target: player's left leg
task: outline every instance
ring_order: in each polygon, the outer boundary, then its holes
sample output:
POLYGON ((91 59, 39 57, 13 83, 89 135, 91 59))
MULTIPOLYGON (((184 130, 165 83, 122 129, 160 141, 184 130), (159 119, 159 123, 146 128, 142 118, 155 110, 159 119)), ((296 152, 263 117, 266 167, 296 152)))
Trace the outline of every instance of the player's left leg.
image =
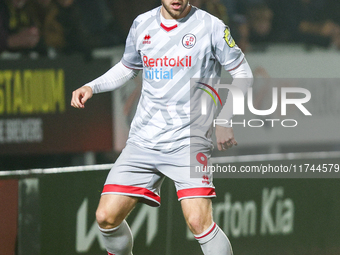
POLYGON ((212 204, 210 198, 189 198, 181 200, 181 204, 184 216, 188 226, 191 231, 200 245, 202 250, 205 255, 231 255, 233 254, 231 245, 228 238, 220 228, 213 222, 212 211, 212 204))
POLYGON ((190 229, 199 243, 205 255, 232 255, 232 251, 230 243, 228 239, 221 229, 213 222, 211 198, 216 197, 215 188, 212 182, 212 172, 203 171, 196 171, 197 166, 211 166, 210 162, 211 148, 195 144, 192 147, 186 146, 174 151, 161 153, 157 160, 162 163, 157 166, 160 172, 174 181, 176 188, 178 198, 181 204, 185 219, 190 229))

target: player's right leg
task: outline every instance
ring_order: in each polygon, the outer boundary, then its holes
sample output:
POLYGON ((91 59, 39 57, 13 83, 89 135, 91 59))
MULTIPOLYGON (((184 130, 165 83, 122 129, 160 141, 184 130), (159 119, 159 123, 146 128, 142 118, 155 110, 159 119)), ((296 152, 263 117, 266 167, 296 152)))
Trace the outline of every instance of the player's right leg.
POLYGON ((96 213, 96 217, 99 227, 105 229, 109 229, 114 228, 120 225, 121 223, 131 211, 134 207, 138 201, 138 197, 132 197, 124 195, 112 194, 105 194, 101 196, 101 197, 96 213))
POLYGON ((133 240, 131 231, 125 219, 134 207, 138 201, 138 198, 124 195, 110 194, 105 194, 101 196, 101 198, 96 213, 96 218, 101 232, 104 240, 105 245, 109 255, 132 255, 133 240))
POLYGON ((160 187, 165 176, 158 172, 153 165, 157 154, 152 150, 148 150, 135 145, 127 144, 112 168, 107 177, 96 214, 97 221, 104 238, 106 247, 109 254, 120 255, 132 255, 132 236, 128 225, 125 219, 138 202, 146 203, 152 206, 160 206, 160 187))

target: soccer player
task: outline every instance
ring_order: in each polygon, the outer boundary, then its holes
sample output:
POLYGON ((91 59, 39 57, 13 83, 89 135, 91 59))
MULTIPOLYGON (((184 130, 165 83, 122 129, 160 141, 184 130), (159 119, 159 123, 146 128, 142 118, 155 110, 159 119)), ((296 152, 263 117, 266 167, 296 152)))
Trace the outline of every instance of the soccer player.
MULTIPOLYGON (((108 175, 96 214, 97 221, 109 255, 131 255, 133 243, 130 229, 125 219, 137 202, 143 202, 152 206, 160 206, 160 188, 165 175, 174 181, 185 219, 190 229, 199 243, 204 254, 209 255, 232 255, 232 249, 228 238, 213 220, 211 198, 216 197, 211 173, 204 173, 201 178, 190 178, 190 164, 209 164, 212 147, 211 135, 212 121, 210 113, 214 113, 216 107, 213 102, 206 107, 209 114, 199 118, 200 126, 192 127, 198 123, 190 114, 191 105, 198 104, 193 98, 200 98, 205 92, 200 89, 192 90, 190 79, 197 78, 203 80, 220 77, 222 67, 229 72, 234 79, 232 85, 238 86, 245 93, 252 84, 252 73, 244 56, 232 38, 228 27, 215 17, 189 4, 189 0, 162 0, 161 6, 138 16, 133 23, 128 36, 123 57, 120 62, 103 75, 73 92, 71 105, 76 108, 84 108, 84 104, 95 93, 110 91, 120 86, 137 75, 138 70, 143 70, 143 82, 141 95, 135 116, 132 123, 127 144, 108 175), (195 96, 190 95, 193 90, 195 96)), ((215 131, 218 149, 225 150, 237 144, 231 126, 217 126, 215 131)), ((225 119, 232 119, 232 99, 229 95, 220 114, 225 119)))

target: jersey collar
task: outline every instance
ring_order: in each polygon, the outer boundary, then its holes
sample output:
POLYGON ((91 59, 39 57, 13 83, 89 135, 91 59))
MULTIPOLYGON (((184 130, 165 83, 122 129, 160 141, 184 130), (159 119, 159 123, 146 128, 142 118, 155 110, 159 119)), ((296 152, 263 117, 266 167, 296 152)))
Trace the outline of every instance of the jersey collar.
POLYGON ((191 9, 187 16, 178 20, 177 24, 176 24, 172 26, 168 26, 164 25, 161 21, 160 14, 161 16, 160 10, 161 12, 161 6, 160 6, 157 12, 156 18, 159 25, 160 26, 167 32, 169 32, 180 26, 180 25, 188 20, 194 13, 197 9, 196 7, 192 6, 191 5, 191 9))

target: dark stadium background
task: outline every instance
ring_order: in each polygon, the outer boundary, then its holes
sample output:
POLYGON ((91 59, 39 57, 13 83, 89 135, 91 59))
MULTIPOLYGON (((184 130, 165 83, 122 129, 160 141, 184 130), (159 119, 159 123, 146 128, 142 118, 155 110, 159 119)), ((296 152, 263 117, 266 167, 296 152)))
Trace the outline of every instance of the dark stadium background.
MULTIPOLYGON (((123 0, 28 0, 23 8, 13 11, 11 0, 0 2, 0 255, 31 255, 76 254, 93 255, 106 254, 100 241, 94 214, 107 173, 124 146, 140 89, 140 76, 115 92, 96 95, 87 104, 84 110, 73 109, 70 105, 72 91, 100 75, 120 60, 124 50, 125 39, 133 20, 138 14, 160 5, 160 1, 123 0), (21 49, 9 48, 5 39, 28 27, 36 27, 40 32, 39 42, 32 47, 25 40, 21 49), (28 19, 20 20, 23 14, 28 19)), ((304 167, 313 165, 314 169, 300 175, 243 176, 235 178, 225 173, 217 174, 214 182, 218 196, 213 202, 215 219, 229 236, 236 255, 340 255, 339 182, 340 172, 336 170, 340 163, 339 109, 340 17, 340 4, 334 0, 215 0, 196 0, 191 3, 214 14, 228 24, 235 40, 245 53, 256 79, 286 86, 303 86, 311 92, 312 98, 306 106, 313 114, 307 118, 293 106, 287 109, 291 116, 280 116, 279 110, 272 118, 295 118, 299 123, 297 128, 268 127, 254 128, 235 126, 235 135, 240 145, 224 153, 214 151, 214 163, 223 166, 233 165, 237 167, 267 165, 304 167), (328 171, 321 171, 323 165, 328 171)), ((162 186, 162 204, 159 209, 138 205, 128 219, 135 236, 134 254, 141 255, 201 254, 200 248, 186 228, 173 185, 168 179, 162 186)), ((271 87, 254 86, 259 99, 255 106, 267 108, 271 98, 262 101, 270 92, 271 87)), ((246 114, 245 118, 260 119, 246 114)), ((225 73, 223 78, 231 78, 225 73)))

